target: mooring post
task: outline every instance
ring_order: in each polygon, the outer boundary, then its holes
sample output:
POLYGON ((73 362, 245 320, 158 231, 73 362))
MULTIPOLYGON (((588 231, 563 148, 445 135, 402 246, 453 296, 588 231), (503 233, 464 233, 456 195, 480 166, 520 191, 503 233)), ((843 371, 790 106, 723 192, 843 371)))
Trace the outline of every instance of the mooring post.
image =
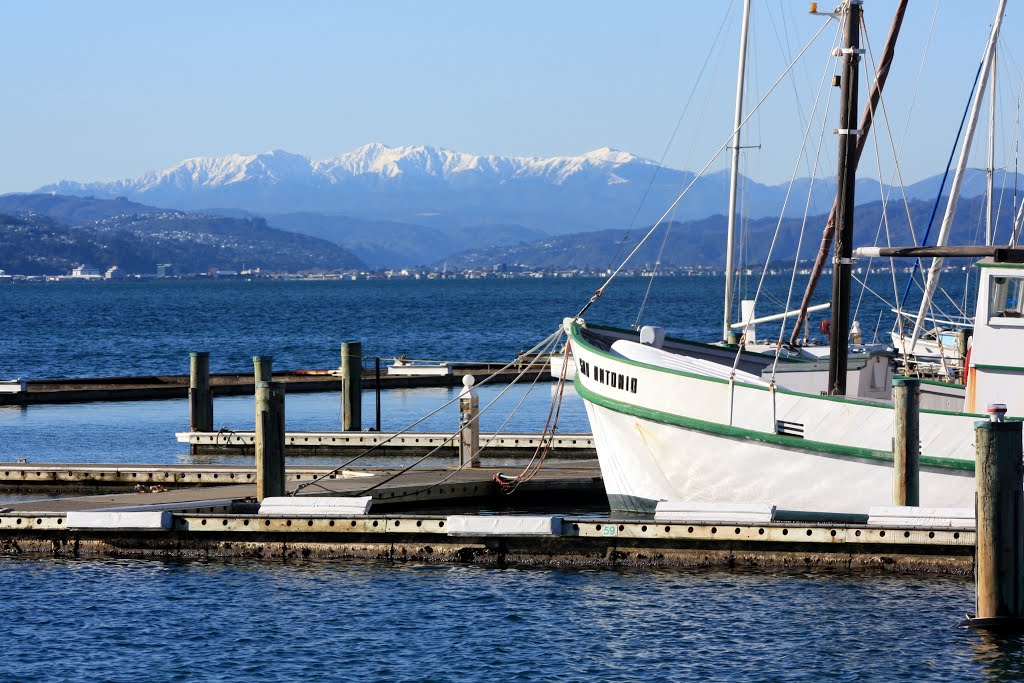
POLYGON ((966 363, 967 355, 970 345, 970 340, 973 334, 973 328, 962 328, 957 331, 957 349, 960 359, 961 381, 968 369, 966 363))
MULTIPOLYGON (((189 409, 191 432, 213 432, 213 400, 210 388, 209 363, 209 352, 191 352, 190 358, 189 409)), ((197 446, 194 444, 190 446, 190 453, 195 454, 197 446)))
POLYGON ((263 382, 270 382, 272 379, 272 356, 253 356, 254 372, 254 383, 263 382))
POLYGON ((474 389, 475 379, 473 375, 464 375, 463 380, 463 388, 459 396, 460 421, 459 458, 460 466, 478 467, 480 463, 479 444, 479 397, 474 389))
POLYGON ((362 427, 361 418, 362 371, 361 341, 345 341, 341 346, 342 402, 342 431, 361 431, 362 427))
POLYGON ((380 372, 381 368, 380 362, 381 358, 377 357, 375 359, 375 397, 376 419, 376 431, 381 432, 381 376, 380 372))
POLYGON ((285 461, 284 456, 285 434, 285 393, 284 384, 279 382, 258 381, 255 386, 255 449, 257 488, 257 500, 261 502, 264 498, 284 496, 285 491, 285 461))
POLYGON ((893 450, 894 471, 893 478, 893 504, 899 506, 920 506, 919 466, 920 444, 919 408, 920 404, 920 380, 899 377, 892 380, 892 393, 894 405, 894 427, 893 450))
POLYGON ((1005 404, 990 404, 988 409, 991 420, 976 422, 976 527, 977 533, 975 566, 976 588, 976 626, 1005 626, 1024 617, 1024 540, 1022 536, 1024 517, 1024 468, 1022 458, 1022 421, 1003 422, 1006 410, 1005 404))

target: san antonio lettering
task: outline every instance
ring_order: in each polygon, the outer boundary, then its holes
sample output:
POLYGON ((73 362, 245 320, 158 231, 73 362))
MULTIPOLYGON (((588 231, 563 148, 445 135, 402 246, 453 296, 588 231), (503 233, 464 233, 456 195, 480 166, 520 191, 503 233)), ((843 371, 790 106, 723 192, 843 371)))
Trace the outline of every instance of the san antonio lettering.
POLYGON ((637 393, 637 378, 625 375, 621 373, 606 370, 594 365, 580 358, 580 369, 584 375, 593 379, 598 382, 608 386, 633 393, 637 393))

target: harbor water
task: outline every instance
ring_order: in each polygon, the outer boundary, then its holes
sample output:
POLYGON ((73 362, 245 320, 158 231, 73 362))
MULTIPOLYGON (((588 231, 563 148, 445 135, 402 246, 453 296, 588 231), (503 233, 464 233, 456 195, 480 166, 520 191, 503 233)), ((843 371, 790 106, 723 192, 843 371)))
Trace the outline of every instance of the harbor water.
MULTIPOLYGON (((1024 644, 1017 636, 998 637, 955 628, 975 599, 970 578, 790 570, 608 571, 426 566, 398 563, 303 561, 222 562, 27 558, 0 552, 0 599, 4 612, 0 681, 370 680, 375 681, 570 681, 835 680, 1024 681, 1024 644)), ((181 282, 22 284, 1 287, 0 377, 76 377, 187 372, 188 351, 209 350, 214 372, 247 371, 253 355, 272 354, 279 369, 336 367, 339 340, 362 338, 367 356, 506 361, 553 331, 563 316, 577 311, 601 282, 582 279, 536 280, 393 282, 181 282)), ((185 402, 176 400, 0 409, 0 461, 190 463, 172 433, 186 428, 185 402)), ((642 322, 658 322, 680 336, 712 339, 718 336, 720 277, 658 278, 642 322)), ((454 389, 385 391, 383 429, 398 429, 454 396, 454 389)), ((289 429, 336 429, 340 418, 337 394, 296 394, 286 398, 289 429)), ((637 278, 609 291, 586 317, 617 326, 632 325, 647 283, 637 278)), ((237 430, 252 427, 252 398, 227 396, 216 401, 215 424, 237 430)), ((537 432, 547 412, 552 386, 538 385, 508 429, 537 432)), ((586 418, 578 399, 570 395, 564 410, 564 431, 587 431, 586 418)), ((451 407, 423 425, 424 430, 453 430, 457 412, 451 407)), ((869 338, 882 304, 866 306, 859 320, 869 338)), ((789 278, 777 277, 771 295, 784 300, 789 278)), ((516 386, 502 400, 511 409, 527 390, 516 386)), ((365 396, 364 420, 373 414, 372 394, 365 396)), ((496 414, 482 425, 485 432, 505 418, 496 414)), ((485 388, 484 405, 503 388, 485 388)))

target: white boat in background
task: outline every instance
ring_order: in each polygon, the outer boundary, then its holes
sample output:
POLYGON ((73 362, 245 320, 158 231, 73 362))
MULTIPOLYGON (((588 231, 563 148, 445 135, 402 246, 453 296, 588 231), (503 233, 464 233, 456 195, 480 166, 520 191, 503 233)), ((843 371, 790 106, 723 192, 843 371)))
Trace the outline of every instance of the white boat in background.
MULTIPOLYGON (((828 380, 814 363, 790 362, 782 371, 776 355, 744 353, 741 348, 668 341, 657 327, 645 327, 637 333, 596 327, 579 316, 563 321, 576 364, 575 387, 586 407, 610 505, 616 511, 650 513, 660 501, 764 503, 785 511, 866 514, 872 506, 892 504, 894 408, 887 398, 892 379, 889 362, 847 361, 847 342, 855 164, 846 163, 840 193, 836 268, 839 283, 831 307, 838 321, 829 356, 828 380), (728 354, 731 362, 723 363, 705 357, 707 352, 728 354), (772 359, 764 366, 750 360, 760 356, 772 359)), ((956 410, 921 407, 920 505, 926 507, 972 507, 974 499, 974 423, 989 417, 978 412, 991 403, 1008 403, 1009 414, 1024 418, 1024 250, 992 250, 1000 259, 983 259, 969 374, 964 397, 944 396, 945 405, 956 410)), ((854 102, 846 111, 855 111, 857 52, 860 4, 847 1, 839 9, 845 31, 843 95, 854 102)), ((849 156, 854 120, 840 122, 841 155, 849 156)), ((1006 0, 1001 1, 985 56, 994 49, 1006 0)), ((976 98, 984 91, 988 70, 984 69, 976 98)), ((936 247, 933 257, 950 253, 936 247)))
POLYGON ((403 357, 394 358, 391 365, 387 366, 387 374, 390 376, 448 376, 452 374, 452 367, 451 363, 442 361, 431 361, 409 360, 403 357))
POLYGON ((6 393, 10 394, 19 393, 24 393, 26 390, 27 382, 23 379, 13 379, 9 380, 0 380, 0 393, 6 393))

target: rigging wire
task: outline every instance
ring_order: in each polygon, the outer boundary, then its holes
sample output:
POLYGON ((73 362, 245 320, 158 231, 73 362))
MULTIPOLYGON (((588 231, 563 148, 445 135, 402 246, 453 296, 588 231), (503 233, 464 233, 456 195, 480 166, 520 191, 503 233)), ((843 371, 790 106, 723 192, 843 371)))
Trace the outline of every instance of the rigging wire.
MULTIPOLYGON (((821 86, 819 90, 801 141, 783 202, 779 218, 765 260, 765 265, 762 271, 754 298, 754 305, 755 309, 768 272, 768 267, 781 230, 787 205, 794 188, 813 125, 812 120, 821 96, 821 86)), ((736 372, 743 349, 743 345, 738 344, 732 366, 732 373, 736 372)), ((842 32, 847 19, 845 14, 838 23, 837 30, 833 45, 842 32)), ((825 74, 832 69, 828 66, 835 57, 832 50, 826 65, 825 74)), ((743 337, 748 333, 751 323, 751 318, 745 321, 743 337)), ((782 346, 778 344, 776 352, 776 362, 782 346)), ((825 75, 822 76, 822 86, 825 81, 825 75)), ((810 192, 806 203, 810 204, 810 192)), ((785 318, 780 326, 785 327, 785 318)), ((792 279, 791 281, 790 296, 792 293, 792 279)), ((830 90, 829 101, 831 97, 830 90)))
MULTIPOLYGON (((956 153, 963 130, 984 64, 982 61, 978 67, 974 81, 964 111, 958 132, 953 144, 936 198, 932 208, 928 224, 921 241, 922 246, 926 245, 942 195, 954 157, 956 153)), ((900 301, 901 308, 905 304, 912 283, 908 281, 900 301)), ((914 264, 910 279, 914 280, 920 265, 920 260, 916 259, 914 264)))
MULTIPOLYGON (((827 95, 820 126, 813 164, 809 167, 809 181, 801 226, 797 244, 794 255, 794 260, 789 287, 783 309, 787 314, 791 309, 792 299, 803 241, 812 204, 815 180, 823 149, 828 116, 831 109, 832 91, 830 87, 827 95)), ((829 73, 834 71, 836 57, 826 62, 808 121, 805 141, 811 130, 814 116, 821 98, 822 91, 828 79, 829 73)), ((778 363, 783 345, 787 319, 783 318, 780 324, 779 334, 772 366, 771 382, 774 384, 778 363)), ((836 50, 842 30, 842 21, 834 37, 831 53, 836 50)), ((804 156, 802 151, 805 146, 802 144, 797 166, 804 156)), ((769 267, 766 260, 765 271, 769 267)), ((738 360, 738 355, 734 366, 738 360)))
MULTIPOLYGON (((595 292, 575 317, 580 318, 603 294, 606 287, 614 280, 629 261, 657 229, 661 226, 665 219, 669 215, 725 149, 735 137, 737 131, 733 130, 722 145, 714 152, 708 161, 676 198, 660 218, 647 232, 630 253, 606 280, 595 292)), ((759 110, 762 105, 828 26, 830 22, 825 20, 820 28, 810 39, 793 61, 786 68, 755 106, 741 122, 739 128, 746 124, 750 117, 759 110)))
POLYGON ((699 71, 685 104, 659 160, 655 167, 650 180, 643 194, 635 212, 625 233, 619 242, 616 250, 608 265, 608 269, 614 264, 621 252, 622 247, 628 240, 629 236, 637 221, 641 211, 653 187, 676 137, 705 71, 715 51, 726 24, 731 16, 735 0, 730 1, 711 47, 699 71))

